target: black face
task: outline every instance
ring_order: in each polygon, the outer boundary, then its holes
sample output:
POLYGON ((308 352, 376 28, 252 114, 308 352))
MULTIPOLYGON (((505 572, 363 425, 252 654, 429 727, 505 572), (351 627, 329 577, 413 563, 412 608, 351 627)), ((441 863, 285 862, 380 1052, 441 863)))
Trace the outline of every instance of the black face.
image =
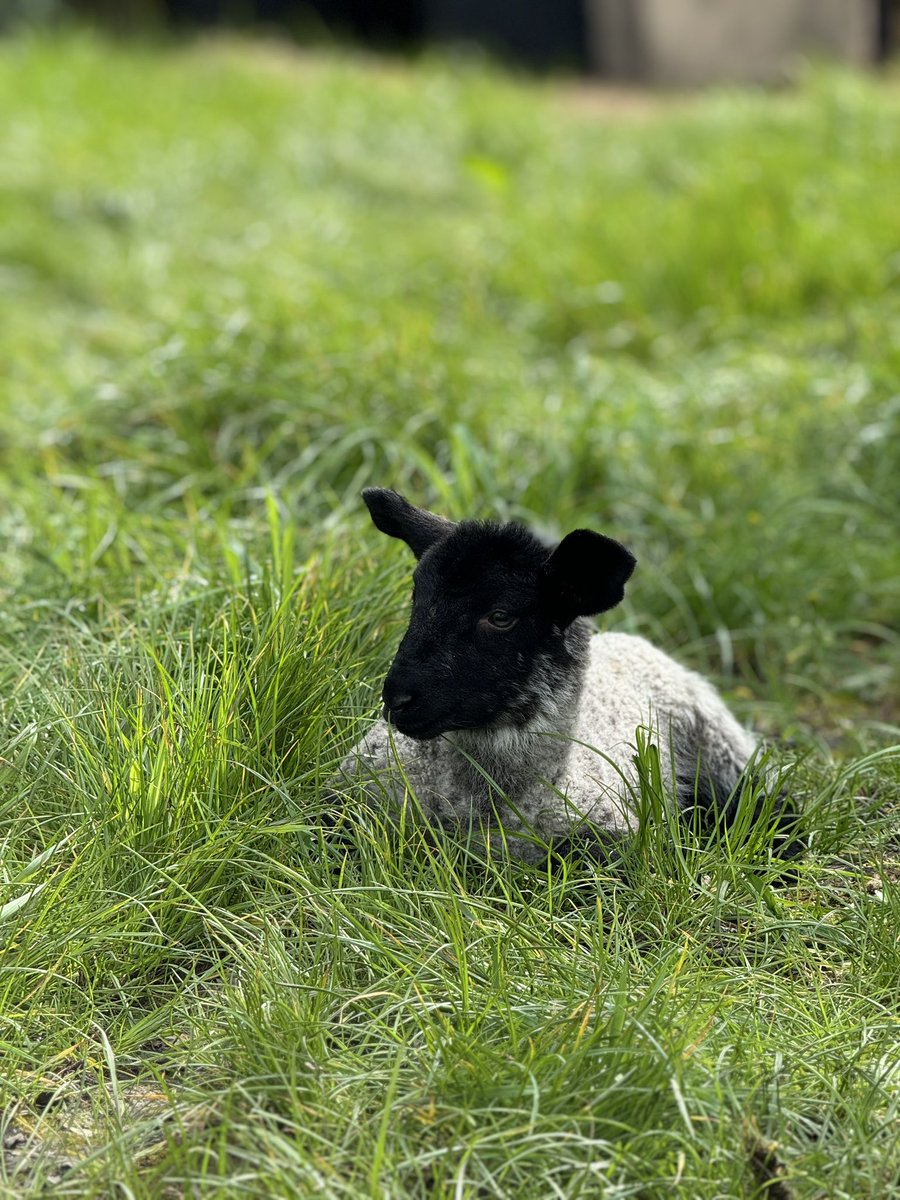
POLYGON ((522 724, 528 717, 529 677, 541 651, 563 648, 559 630, 554 628, 539 602, 537 578, 549 551, 524 530, 491 531, 465 525, 425 552, 415 572, 411 621, 384 684, 385 713, 399 731, 412 737, 429 738, 451 730, 481 728, 506 720, 522 724))
POLYGON ((620 600, 635 559, 615 541, 585 530, 574 531, 553 551, 523 527, 465 522, 458 525, 414 507, 393 492, 372 488, 363 493, 377 527, 408 542, 420 562, 415 573, 411 620, 383 686, 385 714, 400 733, 424 740, 454 730, 526 725, 545 699, 548 685, 570 661, 563 632, 576 616, 606 610, 620 600))

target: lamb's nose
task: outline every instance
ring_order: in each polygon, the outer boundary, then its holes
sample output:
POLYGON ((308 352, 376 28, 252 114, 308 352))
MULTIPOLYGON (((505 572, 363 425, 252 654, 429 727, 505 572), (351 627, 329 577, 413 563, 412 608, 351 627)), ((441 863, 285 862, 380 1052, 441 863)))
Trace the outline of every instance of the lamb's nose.
POLYGON ((385 680, 383 688, 382 697, 387 711, 396 715, 408 712, 419 701, 419 694, 417 688, 409 681, 401 677, 394 678, 389 675, 385 680))

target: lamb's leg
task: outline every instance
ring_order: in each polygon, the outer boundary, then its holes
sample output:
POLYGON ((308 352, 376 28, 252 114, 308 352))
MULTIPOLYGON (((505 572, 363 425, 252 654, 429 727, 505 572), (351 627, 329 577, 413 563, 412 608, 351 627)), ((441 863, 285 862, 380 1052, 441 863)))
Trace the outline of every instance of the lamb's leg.
POLYGON ((787 788, 781 785, 772 770, 755 762, 756 742, 716 697, 717 705, 711 712, 709 705, 695 715, 689 730, 682 729, 672 739, 679 807, 689 820, 696 813, 703 827, 709 828, 720 818, 726 828, 732 825, 738 813, 742 793, 749 787, 759 794, 753 817, 756 822, 769 807, 775 826, 773 848, 780 858, 793 858, 805 850, 797 807, 787 788))

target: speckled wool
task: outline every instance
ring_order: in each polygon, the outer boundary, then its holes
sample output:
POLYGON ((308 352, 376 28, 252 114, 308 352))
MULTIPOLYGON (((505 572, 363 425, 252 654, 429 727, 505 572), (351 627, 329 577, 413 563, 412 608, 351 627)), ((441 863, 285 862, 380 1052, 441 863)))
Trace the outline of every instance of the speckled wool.
POLYGON ((369 795, 400 801, 411 791, 423 809, 440 823, 503 827, 503 839, 522 858, 534 855, 527 834, 549 839, 564 835, 582 820, 615 837, 636 829, 636 729, 648 729, 660 753, 663 779, 679 779, 679 790, 690 792, 699 764, 717 795, 724 801, 757 746, 755 737, 738 723, 712 686, 642 638, 621 633, 594 633, 591 621, 577 618, 564 633, 573 666, 562 676, 546 672, 540 683, 540 709, 525 727, 498 726, 448 733, 424 742, 402 735, 382 719, 376 722, 345 760, 341 771, 347 780, 366 778, 369 795))

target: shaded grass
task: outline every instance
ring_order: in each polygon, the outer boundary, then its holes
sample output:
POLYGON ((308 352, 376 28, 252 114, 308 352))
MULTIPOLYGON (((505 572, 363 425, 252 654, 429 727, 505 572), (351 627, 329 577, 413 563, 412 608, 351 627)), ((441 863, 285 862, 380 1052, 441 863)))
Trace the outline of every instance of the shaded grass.
POLYGON ((0 1042, 4 1058, 0 1187, 86 1195, 699 1196, 885 1197, 898 1185, 897 614, 900 610, 897 223, 894 200, 900 100, 895 84, 815 71, 789 95, 720 94, 613 120, 580 110, 551 85, 521 85, 482 67, 426 61, 405 67, 230 44, 127 50, 78 37, 5 42, 0 61, 0 110, 9 115, 0 162, 0 271, 8 300, 1 325, 0 490, 0 1042), (809 816, 813 851, 780 888, 763 854, 672 826, 647 758, 644 831, 621 866, 594 870, 574 859, 542 870, 486 860, 462 839, 433 842, 410 811, 398 822, 367 813, 327 784, 341 753, 376 706, 379 681, 402 621, 407 564, 364 523, 356 493, 366 483, 393 484, 450 513, 524 517, 551 534, 582 523, 602 527, 634 546, 641 566, 616 626, 645 634, 721 679, 740 714, 790 743, 777 751, 809 816))

